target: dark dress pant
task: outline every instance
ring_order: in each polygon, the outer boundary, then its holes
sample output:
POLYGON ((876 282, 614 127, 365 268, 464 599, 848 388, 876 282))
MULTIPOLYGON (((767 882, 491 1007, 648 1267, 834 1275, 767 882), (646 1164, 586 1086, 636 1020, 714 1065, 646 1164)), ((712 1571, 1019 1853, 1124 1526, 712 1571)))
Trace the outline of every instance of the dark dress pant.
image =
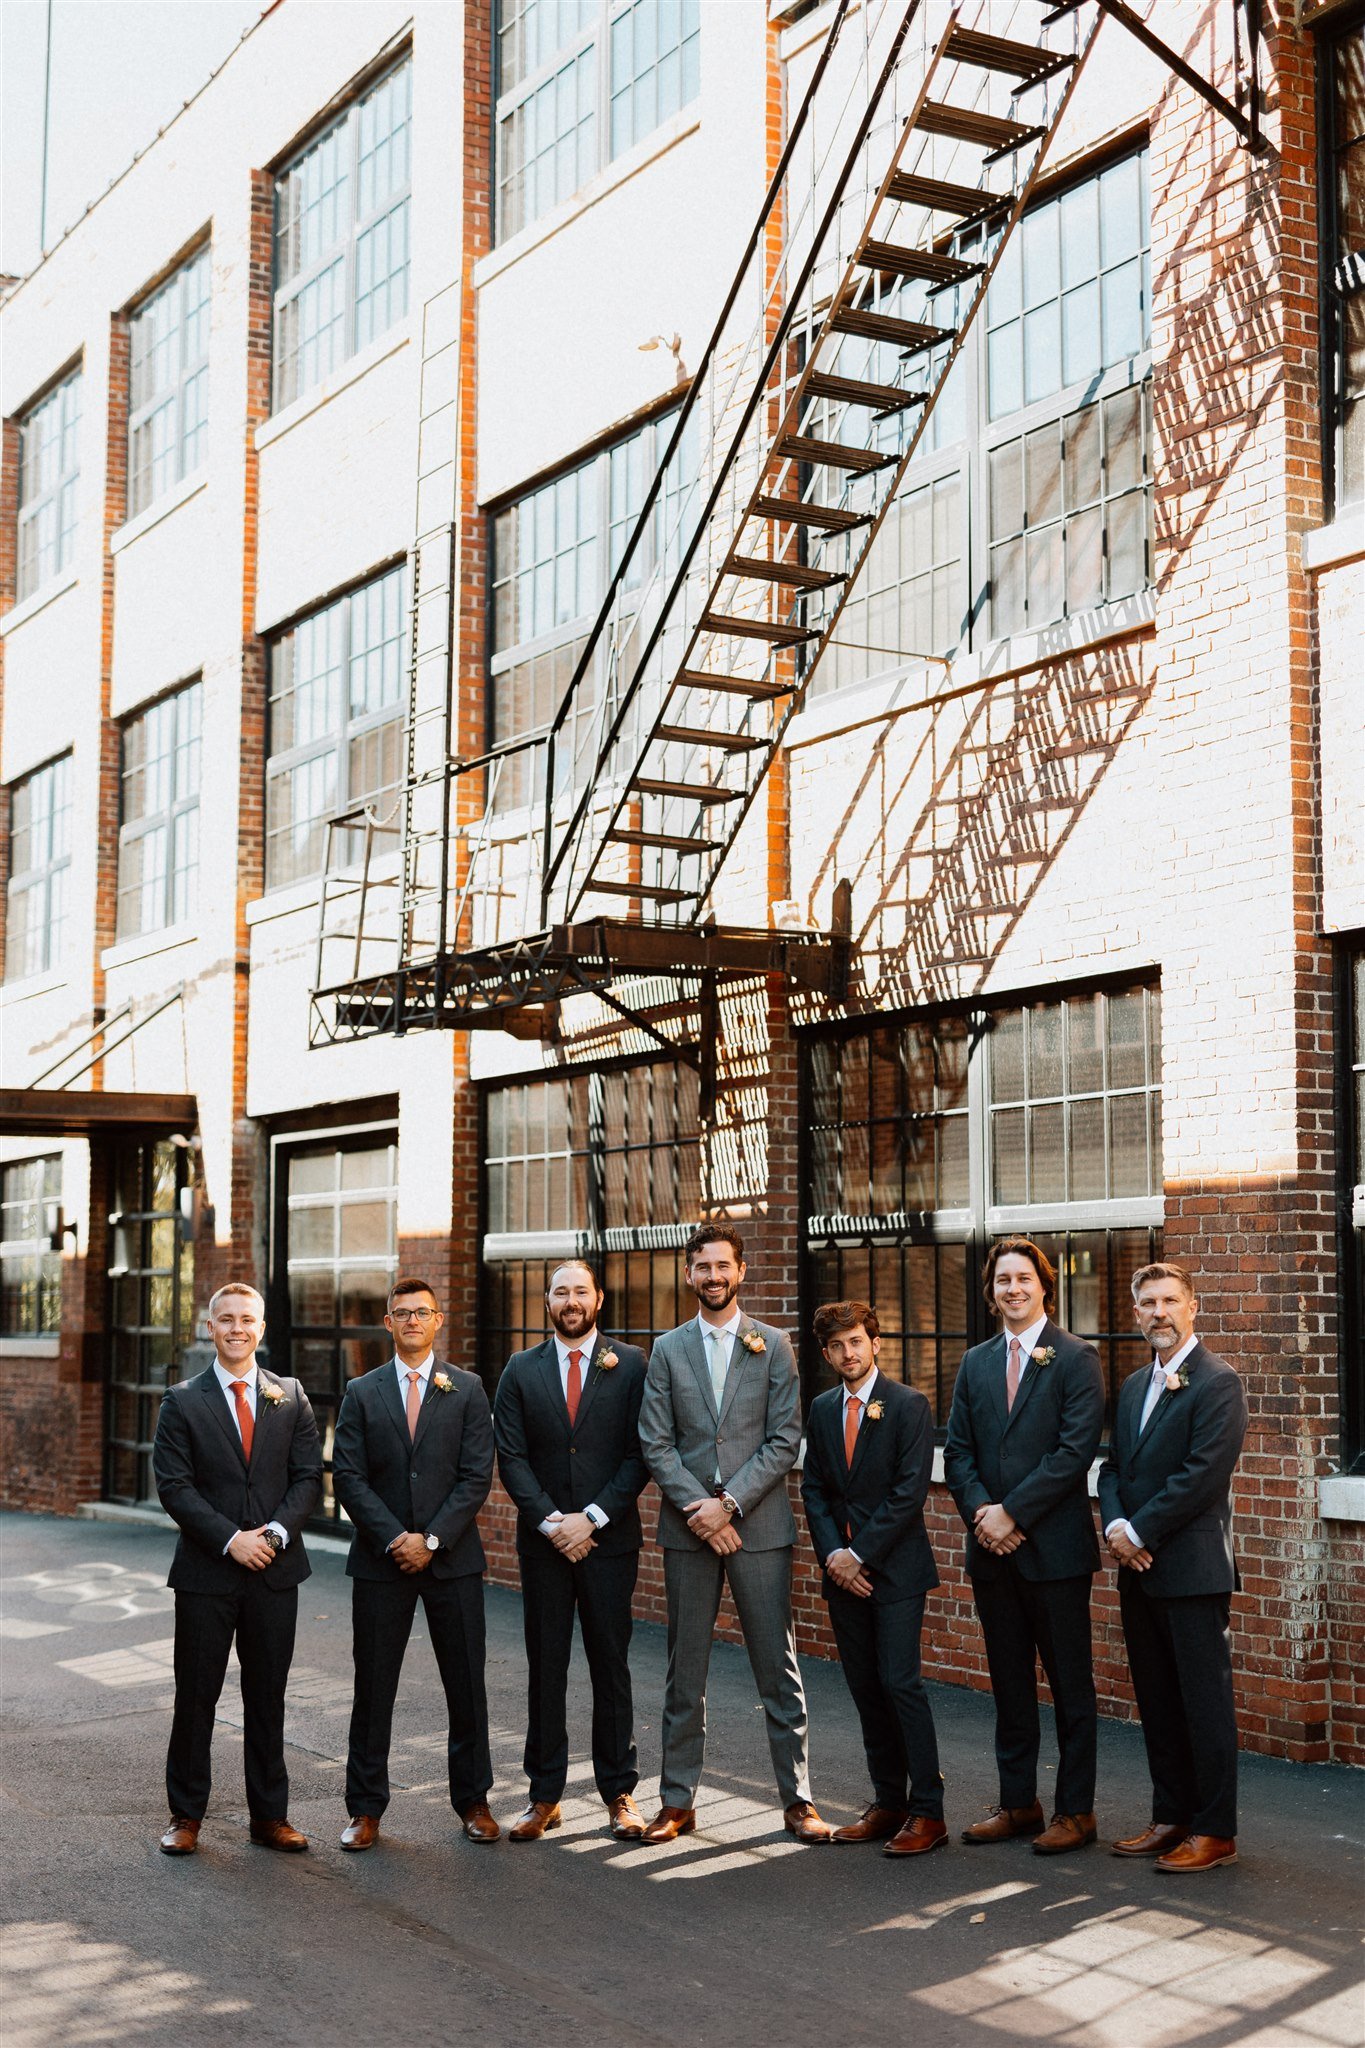
POLYGON ((485 1626, 483 1580, 478 1572, 437 1579, 429 1569, 396 1582, 354 1578, 352 1606, 355 1685, 346 1779, 348 1813, 381 1817, 390 1799, 388 1764, 394 1707, 403 1660, 420 1597, 446 1698, 450 1797, 457 1814, 486 1799, 492 1784, 485 1678, 485 1626))
POLYGON ((1231 1658, 1230 1593, 1163 1598, 1144 1592, 1139 1575, 1124 1569, 1119 1576, 1121 1617, 1153 1786, 1152 1817, 1155 1823, 1187 1826, 1193 1832, 1232 1839, 1237 1833, 1237 1734, 1231 1658))
POLYGON ((263 1573, 246 1575, 240 1589, 228 1595, 176 1591, 174 1650, 175 1700, 165 1779, 171 1813, 202 1820, 207 1808, 211 1784, 211 1752, 215 1715, 235 1638, 240 1667, 244 1725, 244 1762, 248 1809, 253 1821, 284 1820, 288 1809, 288 1778, 284 1755, 285 1691, 294 1648, 298 1598, 297 1588, 270 1589, 263 1573))
POLYGON ((1037 1798, 1040 1731, 1036 1665, 1040 1657, 1053 1697, 1059 1754, 1053 1810, 1057 1814, 1084 1815, 1094 1811, 1097 1743, 1097 1706, 1093 1669, 1090 1607, 1092 1574, 1047 1581, 1025 1579, 1011 1558, 997 1576, 972 1578, 973 1594, 984 1637, 996 1713, 995 1746, 1002 1808, 1026 1808, 1037 1798))
POLYGON ((932 1713, 921 1672, 921 1633, 925 1603, 923 1593, 890 1603, 861 1598, 831 1586, 828 1595, 830 1620, 848 1686, 859 1715, 876 1803, 940 1821, 944 1817, 943 1785, 932 1713))
POLYGON ((632 1604, 640 1554, 635 1550, 612 1554, 592 1553, 579 1564, 571 1564, 542 1538, 540 1549, 520 1554, 525 1641, 528 1663, 528 1729, 523 1761, 532 1802, 558 1803, 566 1784, 569 1756, 567 1691, 576 1611, 592 1688, 591 1752, 596 1786, 605 1802, 635 1790, 639 1777, 628 1654, 632 1628, 632 1604))

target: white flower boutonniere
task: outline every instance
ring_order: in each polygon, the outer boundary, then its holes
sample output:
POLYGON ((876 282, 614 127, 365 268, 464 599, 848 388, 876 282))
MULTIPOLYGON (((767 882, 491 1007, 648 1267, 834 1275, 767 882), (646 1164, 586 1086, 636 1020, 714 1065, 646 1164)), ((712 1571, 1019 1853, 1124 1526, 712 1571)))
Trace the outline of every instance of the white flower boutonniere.
POLYGON ((448 1393, 454 1390, 454 1383, 446 1373, 439 1371, 432 1373, 432 1385, 435 1390, 443 1394, 448 1393))
POLYGON ((765 1341, 758 1331, 751 1330, 743 1334, 741 1341, 745 1349, 755 1355, 763 1353, 766 1348, 765 1341))
POLYGON ((1038 1347, 1031 1351, 1030 1356, 1032 1362, 1040 1368, 1050 1364, 1055 1357, 1055 1347, 1038 1347))
POLYGON ((1163 1368, 1165 1392, 1175 1393, 1187 1387, 1189 1383, 1188 1373, 1184 1362, 1176 1369, 1163 1368))
POLYGON ((878 1398, 866 1404, 865 1419, 868 1423, 877 1423, 884 1417, 884 1403, 878 1398))
POLYGON ((282 1404, 285 1398, 283 1391, 278 1387, 261 1379, 258 1383, 258 1396, 272 1408, 282 1404))
POLYGON ((619 1362, 618 1354, 609 1349, 599 1352, 595 1357, 594 1362, 601 1371, 609 1371, 615 1368, 619 1362))

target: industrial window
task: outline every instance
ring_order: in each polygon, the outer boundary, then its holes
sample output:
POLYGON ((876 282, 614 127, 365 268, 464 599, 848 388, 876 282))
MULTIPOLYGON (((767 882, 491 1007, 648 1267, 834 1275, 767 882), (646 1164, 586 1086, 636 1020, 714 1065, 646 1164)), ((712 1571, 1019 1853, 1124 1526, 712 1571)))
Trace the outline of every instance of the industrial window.
MULTIPOLYGON (((1146 152, 1138 150, 1033 206, 1005 248, 982 313, 969 332, 899 494, 874 542, 813 685, 816 695, 893 669, 914 656, 943 656, 1133 596, 1151 582, 1150 218, 1146 152)), ((908 381, 888 344, 869 342, 861 353, 840 352, 844 371, 879 381, 908 381)), ((928 299, 923 285, 903 282, 886 301, 884 310, 941 323, 951 302, 928 299)), ((959 238, 958 254, 980 257, 985 237, 979 228, 959 238)), ((918 359, 922 386, 937 376, 938 353, 918 359)), ((890 420, 883 429, 890 450, 897 428, 890 420)), ((809 431, 826 429, 818 406, 809 431)))
POLYGON ((62 1260, 60 1251, 52 1249, 52 1240, 60 1228, 62 1175, 60 1156, 53 1155, 9 1163, 0 1170, 0 1336, 9 1337, 57 1335, 60 1327, 62 1260))
POLYGON ((403 319, 408 306, 411 95, 411 65, 406 60, 384 76, 309 145, 277 178, 275 201, 275 348, 274 402, 277 410, 311 389, 347 359, 403 319))
POLYGON ((65 937, 68 877, 71 857, 71 756, 67 753, 13 784, 10 811, 10 860, 7 893, 5 978, 12 981, 51 969, 61 961, 65 937))
POLYGON ((129 465, 130 513, 137 515, 201 466, 206 459, 211 258, 206 246, 186 263, 135 312, 130 321, 129 465))
MULTIPOLYGON (((614 567, 622 555, 677 417, 671 413, 523 496, 493 517, 492 737, 495 745, 547 729, 570 682, 614 567)), ((635 551, 627 576, 624 600, 650 575, 668 574, 679 560, 696 504, 697 436, 690 422, 665 478, 645 545, 635 551)), ((598 727, 596 689, 582 690, 557 766, 556 785, 581 787, 592 766, 587 750, 598 727)), ((501 769, 496 798, 498 809, 512 810, 544 794, 544 753, 538 750, 509 756, 501 769)))
POLYGON ((606 161, 621 155, 699 95, 700 0, 532 0, 502 0, 498 10, 497 238, 505 240, 580 190, 606 161))
MULTIPOLYGON (((820 1300, 858 1296, 872 1301, 883 1324, 883 1368, 923 1390, 945 1425, 961 1353, 995 1329, 979 1293, 980 1262, 991 1239, 1017 1229, 1040 1241, 1059 1266, 1061 1322, 1098 1343, 1112 1401, 1126 1372, 1144 1357, 1127 1301, 1130 1273, 1156 1253, 1161 1220, 1159 995, 1145 987, 842 1030, 807 1042, 805 1053, 806 1211, 804 1221, 806 1322, 820 1300)), ((828 1382, 817 1353, 811 1352, 807 1398, 828 1382)))
POLYGON ((182 1142, 129 1140, 114 1148, 112 1235, 108 1315, 109 1356, 105 1426, 105 1497, 132 1504, 157 1500, 151 1457, 161 1402, 167 1387, 178 1382, 194 1332, 194 1248, 181 1226, 182 1202, 190 1187, 190 1152, 182 1142))
POLYGON ((405 571, 400 565, 299 622, 273 643, 270 653, 270 727, 267 772, 267 887, 273 887, 320 873, 326 854, 327 820, 366 803, 382 818, 390 815, 399 790, 402 729, 405 571))
POLYGON ((338 1515, 330 1481, 335 1419, 348 1381, 392 1356, 392 1341, 383 1325, 389 1288, 397 1274, 397 1136, 370 1131, 360 1136, 293 1143, 279 1150, 276 1165, 276 1272, 284 1276, 282 1314, 271 1318, 281 1326, 279 1369, 299 1377, 314 1409, 324 1450, 324 1498, 319 1514, 326 1519, 338 1515))
POLYGON ((698 1078, 694 1070, 669 1062, 652 1063, 490 1088, 486 1096, 483 1274, 485 1298, 481 1366, 491 1385, 512 1351, 540 1342, 548 1330, 543 1298, 551 1270, 566 1257, 587 1257, 602 1275, 606 1297, 602 1325, 643 1347, 696 1309, 682 1279, 681 1246, 701 1212, 698 1078))
POLYGON ((1340 1268, 1341 1470, 1365 1472, 1365 934, 1356 933, 1340 942, 1336 963, 1338 981, 1337 1052, 1340 1144, 1339 1258, 1340 1268))
POLYGON ((197 879, 201 766, 202 685, 196 682, 166 697, 124 724, 121 738, 121 813, 118 885, 118 933, 121 938, 152 932, 185 920, 193 912, 197 879))
POLYGON ((1319 108, 1322 252, 1327 317, 1323 334, 1326 449, 1326 470, 1331 481, 1330 500, 1338 510, 1365 500, 1365 24, 1358 20, 1332 37, 1324 32, 1320 50, 1320 91, 1319 108))
POLYGON ((72 560, 77 516, 78 448, 82 387, 81 373, 78 369, 49 392, 20 422, 18 509, 18 597, 24 599, 60 574, 72 560))

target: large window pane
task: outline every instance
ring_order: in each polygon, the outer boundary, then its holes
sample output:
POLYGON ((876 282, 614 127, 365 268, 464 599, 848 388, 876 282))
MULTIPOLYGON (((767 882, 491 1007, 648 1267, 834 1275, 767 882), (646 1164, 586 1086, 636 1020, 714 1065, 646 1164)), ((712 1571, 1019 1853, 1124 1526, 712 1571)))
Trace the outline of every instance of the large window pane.
POLYGON ((59 575, 71 564, 74 548, 79 477, 78 450, 82 381, 79 369, 56 386, 20 420, 18 502, 18 597, 22 600, 59 575))
POLYGON ((122 734, 122 801, 119 852, 118 929, 120 938, 157 930, 188 917, 193 911, 198 860, 202 687, 197 682, 164 699, 125 724, 122 734))
POLYGON ((7 921, 5 947, 5 980, 15 980, 49 970, 63 960, 72 828, 71 755, 64 755, 16 782, 10 790, 10 863, 7 881, 7 921))
POLYGON ((206 451, 211 253, 206 246, 187 262, 136 311, 130 319, 129 468, 129 510, 135 516, 200 466, 206 451))

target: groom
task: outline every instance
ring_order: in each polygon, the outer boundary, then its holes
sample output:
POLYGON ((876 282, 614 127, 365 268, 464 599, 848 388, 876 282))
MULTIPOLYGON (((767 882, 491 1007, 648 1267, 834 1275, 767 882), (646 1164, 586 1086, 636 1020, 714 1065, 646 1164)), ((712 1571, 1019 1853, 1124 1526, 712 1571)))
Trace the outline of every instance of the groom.
POLYGON ((765 1715, 769 1745, 788 1832, 805 1842, 829 1842, 833 1833, 810 1802, 806 1706, 796 1657, 791 1604, 792 1548, 797 1530, 784 1483, 800 1449, 801 1431, 795 1359, 787 1335, 742 1313, 736 1300, 746 1272, 741 1235, 731 1226, 716 1224, 694 1230, 684 1249, 685 1277, 698 1302, 698 1317, 658 1338, 649 1363, 639 1422, 641 1449, 663 1496, 659 1527, 668 1609, 668 1665, 662 1729, 661 1810, 643 1834, 646 1843, 665 1843, 695 1828, 695 1796, 703 1765, 706 1680, 722 1586, 728 1582, 765 1715))

